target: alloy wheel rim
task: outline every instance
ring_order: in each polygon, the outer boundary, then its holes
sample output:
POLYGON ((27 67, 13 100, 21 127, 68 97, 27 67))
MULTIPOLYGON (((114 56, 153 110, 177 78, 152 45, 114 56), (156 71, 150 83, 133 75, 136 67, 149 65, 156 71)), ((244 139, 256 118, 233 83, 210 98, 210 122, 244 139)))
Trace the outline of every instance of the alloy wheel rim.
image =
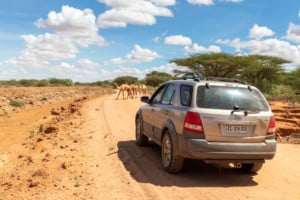
POLYGON ((141 135, 140 131, 141 133, 140 128, 140 123, 141 122, 137 121, 136 133, 136 137, 139 138, 140 138, 140 133, 141 135))
POLYGON ((168 138, 164 141, 163 154, 165 166, 168 166, 170 162, 171 158, 171 146, 170 139, 168 138))

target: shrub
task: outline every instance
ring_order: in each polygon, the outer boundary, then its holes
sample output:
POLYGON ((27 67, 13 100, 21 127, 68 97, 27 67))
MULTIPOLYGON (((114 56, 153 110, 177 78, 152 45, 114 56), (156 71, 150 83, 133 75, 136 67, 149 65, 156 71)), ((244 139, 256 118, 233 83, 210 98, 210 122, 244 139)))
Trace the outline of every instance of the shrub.
POLYGON ((25 106, 26 103, 22 100, 12 99, 10 101, 10 105, 14 107, 21 107, 25 106))

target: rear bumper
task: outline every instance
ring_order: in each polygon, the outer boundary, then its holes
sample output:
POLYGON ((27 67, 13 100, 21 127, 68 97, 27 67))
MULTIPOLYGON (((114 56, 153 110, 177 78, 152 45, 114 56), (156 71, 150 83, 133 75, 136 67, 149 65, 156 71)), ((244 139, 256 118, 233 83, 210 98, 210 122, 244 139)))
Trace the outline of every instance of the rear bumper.
POLYGON ((204 139, 192 139, 183 137, 179 137, 178 145, 179 149, 178 153, 182 156, 186 158, 196 159, 203 160, 260 160, 271 159, 274 157, 276 150, 276 144, 277 144, 275 139, 266 140, 265 142, 255 143, 239 143, 217 142, 208 142, 204 139))

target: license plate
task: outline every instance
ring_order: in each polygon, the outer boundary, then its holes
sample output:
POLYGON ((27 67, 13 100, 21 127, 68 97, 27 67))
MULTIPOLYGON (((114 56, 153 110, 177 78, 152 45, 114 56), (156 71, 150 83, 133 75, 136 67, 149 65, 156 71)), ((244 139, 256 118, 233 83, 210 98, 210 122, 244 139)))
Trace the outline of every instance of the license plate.
POLYGON ((235 125, 227 124, 223 124, 221 127, 221 131, 224 136, 247 136, 248 134, 247 126, 245 125, 235 125))

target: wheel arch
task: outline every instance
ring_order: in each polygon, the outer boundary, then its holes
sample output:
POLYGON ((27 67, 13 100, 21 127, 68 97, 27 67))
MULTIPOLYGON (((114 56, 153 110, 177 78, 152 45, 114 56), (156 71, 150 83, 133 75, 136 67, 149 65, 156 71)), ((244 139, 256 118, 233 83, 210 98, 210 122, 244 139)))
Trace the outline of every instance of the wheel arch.
POLYGON ((142 117, 142 113, 141 110, 138 110, 135 116, 135 125, 136 123, 138 118, 141 117, 142 117))
POLYGON ((170 120, 168 119, 164 124, 163 128, 162 129, 161 134, 160 143, 162 143, 162 140, 167 130, 168 132, 169 130, 169 134, 170 134, 172 138, 175 142, 174 144, 176 145, 175 147, 176 151, 175 151, 177 154, 178 150, 178 139, 176 129, 174 123, 170 120))

